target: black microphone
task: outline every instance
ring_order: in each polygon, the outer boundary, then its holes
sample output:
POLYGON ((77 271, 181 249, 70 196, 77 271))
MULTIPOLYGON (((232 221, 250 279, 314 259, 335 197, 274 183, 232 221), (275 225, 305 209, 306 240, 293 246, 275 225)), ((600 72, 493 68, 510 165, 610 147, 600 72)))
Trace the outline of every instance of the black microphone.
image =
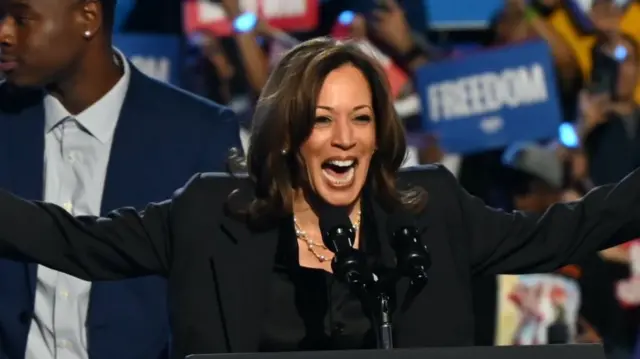
POLYGON ((427 271, 431 265, 431 257, 427 247, 420 241, 420 234, 418 230, 413 216, 405 211, 397 211, 388 216, 387 227, 391 240, 391 244, 396 253, 397 263, 397 267, 401 275, 409 277, 413 283, 420 284, 426 284, 428 277, 427 271))
POLYGON ((335 207, 326 205, 319 212, 319 223, 323 241, 326 247, 335 254, 331 264, 334 274, 338 279, 343 281, 359 290, 367 290, 373 285, 374 281, 373 273, 368 268, 365 255, 360 251, 354 248, 356 232, 349 218, 347 207, 335 207))

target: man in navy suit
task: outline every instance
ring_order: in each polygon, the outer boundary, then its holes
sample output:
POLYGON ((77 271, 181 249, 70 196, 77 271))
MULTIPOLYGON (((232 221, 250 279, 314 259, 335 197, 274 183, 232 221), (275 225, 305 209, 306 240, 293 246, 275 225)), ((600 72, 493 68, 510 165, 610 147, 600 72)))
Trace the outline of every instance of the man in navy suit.
MULTIPOLYGON (((140 72, 112 47, 111 32, 115 0, 3 0, 0 5, 3 16, 0 26, 0 68, 7 81, 0 86, 0 186, 26 198, 55 202, 75 215, 97 215, 122 206, 143 207, 146 203, 166 199, 195 172, 224 171, 229 148, 241 148, 237 124, 231 112, 217 105, 151 79, 140 72)), ((41 266, 1 260, 0 268, 0 359, 150 359, 166 357, 170 340, 165 279, 149 277, 113 282, 89 283, 41 266)))

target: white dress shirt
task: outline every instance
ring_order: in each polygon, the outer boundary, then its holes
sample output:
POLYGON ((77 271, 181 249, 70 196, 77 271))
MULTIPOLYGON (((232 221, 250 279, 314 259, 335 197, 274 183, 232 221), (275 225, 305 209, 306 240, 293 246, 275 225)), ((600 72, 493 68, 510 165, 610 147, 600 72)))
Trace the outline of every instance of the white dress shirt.
MULTIPOLYGON (((116 50, 118 61, 124 68, 124 74, 112 89, 99 100, 81 113, 72 116, 55 97, 48 95, 44 98, 45 119, 44 188, 44 200, 61 206, 74 215, 100 215, 102 196, 113 136, 130 80, 130 67, 123 54, 116 50)), ((87 331, 86 325, 91 283, 40 265, 37 270, 37 280, 34 312, 28 337, 25 359, 88 359, 87 331)))

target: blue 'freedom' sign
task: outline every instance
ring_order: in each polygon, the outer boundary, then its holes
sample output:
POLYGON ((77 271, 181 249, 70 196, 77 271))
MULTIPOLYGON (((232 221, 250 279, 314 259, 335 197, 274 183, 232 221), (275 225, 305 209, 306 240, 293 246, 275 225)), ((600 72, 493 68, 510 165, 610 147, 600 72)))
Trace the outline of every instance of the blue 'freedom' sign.
POLYGON ((537 41, 524 44, 479 52, 464 57, 426 65, 417 71, 417 84, 422 102, 424 130, 436 133, 444 150, 453 153, 464 153, 477 152, 506 146, 516 141, 527 141, 554 138, 561 120, 561 114, 550 51, 546 43, 537 41))

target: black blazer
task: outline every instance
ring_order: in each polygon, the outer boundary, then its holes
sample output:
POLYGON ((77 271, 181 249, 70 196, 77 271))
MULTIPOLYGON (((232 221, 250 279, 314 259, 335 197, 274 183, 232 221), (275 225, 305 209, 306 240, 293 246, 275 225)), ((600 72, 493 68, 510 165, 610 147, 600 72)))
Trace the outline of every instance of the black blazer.
MULTIPOLYGON (((169 299, 174 338, 174 359, 193 353, 248 352, 257 351, 266 296, 278 238, 277 229, 253 232, 243 223, 224 215, 223 203, 231 191, 239 187, 249 188, 249 182, 218 174, 198 174, 169 201, 150 205, 140 214, 131 208, 114 211, 105 218, 72 217, 64 210, 52 204, 25 201, 0 190, 0 256, 21 260, 32 260, 87 280, 109 280, 153 274, 167 275, 169 281, 169 299)), ((423 241, 430 247, 433 262, 430 272, 430 282, 409 307, 395 312, 396 347, 473 345, 473 317, 470 282, 473 275, 551 271, 588 253, 640 236, 640 170, 636 171, 619 184, 600 187, 576 203, 555 205, 540 217, 492 210, 460 188, 453 175, 441 166, 429 166, 401 172, 400 179, 423 187, 428 191, 428 204, 417 220, 424 229, 423 241)), ((374 202, 373 207, 383 252, 391 253, 384 227, 386 212, 374 202)), ((402 280, 398 285, 398 303, 403 303, 409 284, 402 280)))

